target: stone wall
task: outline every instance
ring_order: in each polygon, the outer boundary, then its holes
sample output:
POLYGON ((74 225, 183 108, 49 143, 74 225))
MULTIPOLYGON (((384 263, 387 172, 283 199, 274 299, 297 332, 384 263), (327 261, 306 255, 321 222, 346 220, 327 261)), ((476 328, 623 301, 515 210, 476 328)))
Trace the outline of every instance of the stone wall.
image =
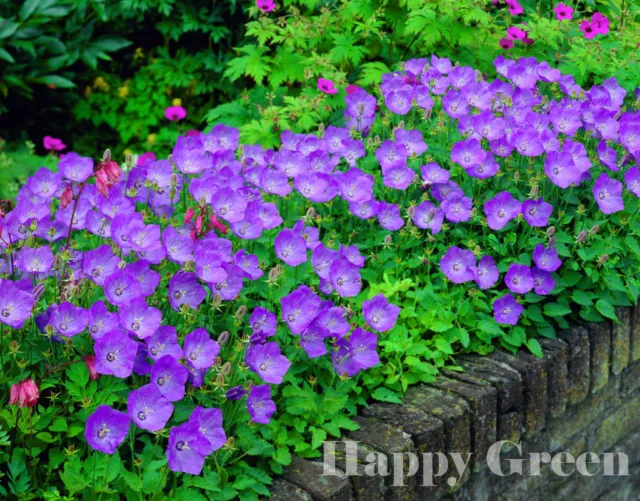
MULTIPOLYGON (((460 360, 465 372, 445 371, 434 384, 410 387, 402 405, 375 403, 363 410, 357 420, 361 428, 335 444, 335 475, 326 476, 324 463, 295 458, 283 476, 275 481, 272 488, 272 501, 288 501, 465 500, 635 500, 640 499, 640 308, 618 310, 621 325, 608 323, 577 326, 554 340, 542 340, 544 359, 526 353, 512 354, 498 350, 487 357, 465 356, 460 360), (568 451, 575 458, 588 451, 597 454, 623 452, 629 457, 628 476, 606 476, 598 465, 587 467, 588 472, 601 471, 595 476, 586 476, 575 473, 565 477, 556 474, 544 455, 538 465, 531 461, 524 462, 523 475, 500 476, 493 473, 487 462, 488 452, 496 441, 512 441, 511 449, 503 448, 499 460, 504 472, 510 472, 511 459, 529 458, 528 453, 549 453, 550 457, 568 451), (421 459, 418 474, 409 476, 410 458, 407 452, 418 454, 442 452, 450 455, 433 459, 434 468, 425 468, 421 459), (367 476, 364 471, 374 458, 373 452, 387 460, 390 472, 387 476, 367 476), (459 479, 450 453, 458 452, 465 458, 471 453, 469 465, 459 479), (440 466, 449 470, 440 477, 425 478, 425 471, 437 470, 440 466), (357 460, 346 463, 356 457, 345 452, 358 441, 357 460), (401 471, 405 472, 401 485, 396 481, 401 471), (403 459, 398 465, 394 471, 394 457, 403 459), (346 476, 345 471, 360 472, 346 476)), ((563 472, 575 471, 575 464, 560 467, 563 472)))

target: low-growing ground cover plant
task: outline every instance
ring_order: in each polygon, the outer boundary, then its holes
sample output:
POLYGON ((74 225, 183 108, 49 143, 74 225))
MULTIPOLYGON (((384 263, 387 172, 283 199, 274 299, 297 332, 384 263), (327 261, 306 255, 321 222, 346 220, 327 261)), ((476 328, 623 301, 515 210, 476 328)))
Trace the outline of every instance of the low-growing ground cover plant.
POLYGON ((207 134, 192 131, 179 137, 169 159, 155 159, 151 152, 118 165, 107 150, 99 161, 68 152, 58 163, 59 173, 42 169, 26 183, 14 201, 3 202, 0 234, 2 277, 0 285, 1 365, 8 403, 0 412, 0 444, 10 446, 0 457, 7 474, 0 487, 3 495, 61 499, 65 496, 146 499, 253 499, 268 493, 269 475, 280 472, 292 453, 316 458, 323 439, 357 427, 348 417, 371 398, 397 403, 408 385, 433 379, 439 367, 455 367, 455 354, 525 347, 541 356, 538 335, 552 337, 572 319, 616 321, 615 307, 634 304, 638 296, 640 159, 640 116, 636 95, 629 94, 612 79, 587 90, 543 61, 496 59, 500 79, 486 80, 478 71, 435 56, 405 62, 399 71, 385 74, 375 95, 351 85, 345 98, 344 127, 320 125, 315 134, 283 133, 278 150, 240 143, 238 130, 220 124, 207 134))

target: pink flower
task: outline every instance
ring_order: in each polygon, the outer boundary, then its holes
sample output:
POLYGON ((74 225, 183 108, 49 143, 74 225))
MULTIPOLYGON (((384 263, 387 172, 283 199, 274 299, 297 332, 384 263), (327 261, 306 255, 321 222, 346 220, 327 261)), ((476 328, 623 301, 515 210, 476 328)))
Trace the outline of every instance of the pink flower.
POLYGON ((512 39, 505 37, 506 38, 502 38, 499 42, 500 47, 505 50, 508 50, 512 48, 514 44, 512 39))
POLYGON ((185 133, 186 138, 187 137, 194 136, 198 136, 200 135, 200 131, 193 129, 189 130, 185 133))
POLYGON ((227 233, 228 229, 224 224, 219 221, 215 215, 216 214, 212 214, 210 217, 210 223, 212 226, 223 234, 227 233))
POLYGON ((154 152, 146 152, 138 156, 138 158, 136 164, 137 166, 141 166, 148 162, 148 161, 152 161, 152 162, 156 160, 156 156, 154 152))
POLYGON ((61 139, 50 137, 52 136, 45 136, 43 139, 43 145, 46 150, 51 151, 58 151, 65 150, 66 146, 61 139))
POLYGON ((527 34, 525 31, 520 28, 515 26, 512 26, 507 28, 507 37, 512 40, 523 40, 526 38, 527 34))
POLYGON ((73 196, 74 196, 72 187, 71 186, 67 186, 63 192, 60 198, 60 200, 61 208, 64 209, 70 205, 73 200, 73 196))
POLYGON ((164 113, 166 118, 171 121, 182 120, 187 116, 187 111, 181 106, 172 106, 167 108, 166 108, 164 113))
POLYGON ((275 8, 275 4, 274 0, 256 0, 256 5, 262 12, 267 13, 273 11, 275 8))
POLYGON ((526 38, 522 40, 523 44, 528 45, 529 45, 533 44, 535 40, 530 38, 527 35, 526 38))
POLYGON ((192 221, 195 214, 195 210, 192 208, 188 208, 185 214, 184 223, 185 224, 187 224, 191 222, 192 221))
POLYGON ((518 0, 507 0, 508 9, 510 14, 513 16, 519 15, 523 13, 523 9, 517 1, 518 0))
POLYGON ((570 6, 568 6, 563 3, 559 3, 554 10, 556 14, 556 18, 559 20, 571 20, 573 16, 574 9, 570 6))
POLYGON ((597 12, 592 15, 592 24, 597 34, 602 34, 604 35, 609 33, 609 26, 610 22, 608 18, 601 13, 597 12))
POLYGON ((581 22, 579 26, 580 30, 582 30, 586 39, 592 39, 598 34, 595 29, 595 28, 591 23, 589 20, 586 19, 581 22))
POLYGON ((356 92, 359 88, 358 86, 353 84, 350 84, 345 88, 347 95, 350 95, 356 92))
POLYGON ((327 94, 336 94, 338 91, 335 86, 334 82, 330 80, 322 78, 319 78, 318 81, 317 86, 319 90, 327 94))
POLYGON ((20 407, 26 407, 30 408, 36 405, 38 401, 39 393, 36 383, 31 379, 27 379, 15 384, 11 387, 9 405, 17 405, 20 407))
POLYGON ((90 373, 90 380, 97 380, 99 376, 96 367, 96 359, 94 355, 87 355, 83 357, 83 359, 90 373))

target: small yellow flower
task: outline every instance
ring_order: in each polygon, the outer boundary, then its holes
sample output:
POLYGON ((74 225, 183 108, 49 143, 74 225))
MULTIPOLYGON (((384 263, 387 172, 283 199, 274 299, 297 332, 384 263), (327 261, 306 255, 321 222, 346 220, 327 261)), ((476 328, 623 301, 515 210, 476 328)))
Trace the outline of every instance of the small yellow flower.
POLYGON ((152 144, 156 142, 157 137, 155 133, 150 133, 147 138, 147 142, 150 144, 152 144))
POLYGON ((172 106, 182 106, 182 102, 180 98, 174 98, 172 101, 172 106))
POLYGON ((120 98, 125 99, 127 98, 129 93, 129 89, 127 85, 124 85, 118 89, 118 93, 120 97, 120 98))
POLYGON ((124 152, 125 157, 127 155, 133 155, 133 151, 130 149, 125 149, 124 152))

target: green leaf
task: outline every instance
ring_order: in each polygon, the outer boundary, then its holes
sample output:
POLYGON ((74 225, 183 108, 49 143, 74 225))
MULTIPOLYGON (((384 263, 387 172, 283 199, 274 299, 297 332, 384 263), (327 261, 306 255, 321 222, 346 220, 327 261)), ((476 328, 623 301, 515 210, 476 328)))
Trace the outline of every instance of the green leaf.
POLYGON ((77 86, 70 80, 64 77, 57 75, 47 75, 38 78, 37 80, 45 84, 49 85, 53 85, 59 88, 73 88, 77 86))
POLYGON ((107 52, 114 52, 119 50, 132 44, 133 43, 121 37, 113 36, 107 36, 99 38, 93 42, 93 46, 98 48, 100 50, 107 52))
POLYGON ((19 20, 24 21, 30 17, 37 8, 41 0, 25 0, 25 1, 20 9, 19 14, 19 20))
POLYGON ((60 417, 57 417, 49 427, 49 430, 55 432, 65 432, 69 429, 68 428, 66 420, 60 417))
POLYGON ((402 404, 402 400, 396 393, 389 389, 384 387, 379 387, 375 389, 371 395, 374 399, 379 401, 391 403, 402 404))
POLYGON ((10 63, 15 63, 15 59, 13 57, 9 52, 2 48, 0 48, 0 59, 4 60, 10 63))
POLYGON ((69 366, 66 372, 67 372, 67 377, 72 381, 82 387, 86 386, 89 382, 89 378, 90 376, 89 371, 85 363, 74 363, 69 366))
POLYGON ((284 466, 288 466, 291 462, 292 458, 288 448, 284 447, 279 447, 276 451, 273 457, 280 464, 284 466))
POLYGON ((527 341, 527 346, 531 352, 532 353, 537 356, 541 358, 543 357, 543 355, 542 348, 540 344, 536 339, 532 338, 527 341))
POLYGON ((7 38, 13 35, 17 30, 20 24, 13 22, 5 21, 0 24, 0 40, 7 38))
POLYGON ((567 315, 571 313, 571 309, 567 306, 559 303, 548 303, 544 305, 544 314, 551 317, 561 317, 567 315))
POLYGON ((616 323, 620 323, 615 311, 614 307, 610 303, 603 299, 599 299, 595 305, 598 312, 605 317, 615 321, 616 323))

